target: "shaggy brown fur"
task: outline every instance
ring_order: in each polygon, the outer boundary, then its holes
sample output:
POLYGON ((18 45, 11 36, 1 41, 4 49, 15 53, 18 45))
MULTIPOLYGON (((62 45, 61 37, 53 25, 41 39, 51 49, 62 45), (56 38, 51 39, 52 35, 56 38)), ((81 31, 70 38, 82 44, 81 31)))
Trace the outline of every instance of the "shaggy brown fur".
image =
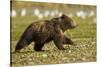
POLYGON ((54 41, 55 44, 59 50, 64 50, 65 48, 64 49, 63 44, 73 44, 72 40, 65 36, 64 34, 65 30, 74 28, 76 27, 76 23, 74 23, 72 19, 65 15, 63 15, 60 17, 54 18, 50 20, 38 21, 31 24, 30 24, 21 37, 16 46, 16 47, 15 51, 19 51, 20 50, 31 43, 32 42, 34 41, 35 43, 34 50, 37 51, 41 51, 43 46, 45 45, 43 44, 50 42, 50 41, 54 41))

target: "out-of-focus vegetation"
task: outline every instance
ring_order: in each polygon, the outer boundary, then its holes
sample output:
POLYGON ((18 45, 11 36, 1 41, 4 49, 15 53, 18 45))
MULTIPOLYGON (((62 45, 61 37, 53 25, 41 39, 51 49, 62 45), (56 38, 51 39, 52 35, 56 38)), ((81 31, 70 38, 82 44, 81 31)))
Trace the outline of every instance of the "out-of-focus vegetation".
POLYGON ((20 2, 22 1, 12 1, 11 5, 12 3, 12 10, 11 10, 13 15, 15 12, 17 16, 36 16, 34 17, 39 16, 40 16, 40 15, 44 17, 42 18, 46 17, 50 17, 54 16, 52 17, 57 16, 62 13, 66 14, 72 17, 73 16, 84 17, 82 16, 86 17, 85 16, 89 17, 92 16, 96 17, 95 13, 96 15, 96 6, 89 7, 91 6, 89 5, 78 5, 64 4, 50 3, 41 2, 43 3, 34 2, 36 3, 24 1, 20 2))
POLYGON ((51 3, 45 3, 33 2, 29 2, 13 1, 12 3, 12 7, 11 14, 15 14, 13 15, 11 15, 11 35, 12 33, 11 42, 11 53, 12 59, 11 57, 11 62, 13 66, 20 65, 29 65, 46 64, 51 64, 66 63, 70 63, 87 62, 92 62, 96 61, 96 6, 80 5, 61 4, 51 3), (63 13, 71 17, 78 25, 78 27, 74 29, 66 31, 65 34, 67 36, 72 38, 72 39, 76 44, 76 46, 71 46, 69 45, 63 46, 67 49, 65 50, 58 50, 54 44, 55 43, 51 42, 45 45, 43 49, 46 51, 41 52, 37 52, 33 50, 34 44, 34 43, 31 44, 27 47, 23 49, 22 49, 20 53, 14 53, 15 46, 16 44, 23 32, 29 24, 35 21, 39 20, 43 20, 48 19, 48 20, 54 17, 58 16, 63 13), (47 12, 47 16, 46 14, 47 12))

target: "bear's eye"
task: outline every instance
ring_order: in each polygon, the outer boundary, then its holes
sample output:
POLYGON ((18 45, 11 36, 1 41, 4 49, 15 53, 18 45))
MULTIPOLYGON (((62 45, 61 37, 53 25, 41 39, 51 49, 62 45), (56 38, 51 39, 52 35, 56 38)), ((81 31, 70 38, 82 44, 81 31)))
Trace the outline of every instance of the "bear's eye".
POLYGON ((64 19, 66 17, 62 16, 61 15, 61 19, 64 19))

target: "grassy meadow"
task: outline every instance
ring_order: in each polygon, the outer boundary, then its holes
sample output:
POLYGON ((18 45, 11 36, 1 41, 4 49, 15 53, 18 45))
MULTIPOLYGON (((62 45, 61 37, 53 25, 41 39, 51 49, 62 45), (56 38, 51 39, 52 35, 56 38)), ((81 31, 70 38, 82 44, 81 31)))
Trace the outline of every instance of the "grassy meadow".
MULTIPOLYGON (((86 17, 85 19, 80 18, 76 16, 74 16, 71 18, 75 20, 75 22, 79 25, 74 29, 72 29, 65 32, 65 35, 69 37, 73 40, 76 45, 77 46, 65 45, 63 46, 67 49, 65 50, 58 50, 54 44, 53 42, 47 43, 43 48, 45 51, 38 52, 34 51, 33 46, 34 48, 34 42, 29 45, 29 46, 22 49, 21 52, 17 53, 14 52, 16 44, 18 41, 23 32, 29 24, 33 22, 38 20, 38 18, 34 16, 16 16, 18 17, 11 18, 11 64, 16 67, 16 66, 31 65, 35 65, 52 64, 68 63, 72 63, 89 62, 95 62, 96 60, 96 23, 93 21, 94 17, 95 16, 90 17, 86 17)), ((51 17, 47 18, 44 18, 41 20, 46 19, 51 19, 51 17)), ((67 16, 67 13, 66 14, 67 16)))

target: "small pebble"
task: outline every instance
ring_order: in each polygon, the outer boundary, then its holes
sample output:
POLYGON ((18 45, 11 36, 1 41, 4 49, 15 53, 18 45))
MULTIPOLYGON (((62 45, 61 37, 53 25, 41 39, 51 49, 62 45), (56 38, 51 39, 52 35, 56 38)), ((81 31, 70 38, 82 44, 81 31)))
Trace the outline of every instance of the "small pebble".
POLYGON ((62 59, 62 60, 66 60, 68 58, 65 57, 63 58, 62 59))
POLYGON ((71 50, 69 50, 68 53, 71 53, 71 50))
POLYGON ((45 54, 41 55, 45 58, 47 57, 47 54, 45 54))
POLYGON ((95 44, 95 42, 92 42, 92 44, 95 44))
POLYGON ((83 58, 81 59, 85 61, 86 59, 87 58, 83 58))
POLYGON ((77 59, 73 58, 73 62, 74 61, 77 59))

